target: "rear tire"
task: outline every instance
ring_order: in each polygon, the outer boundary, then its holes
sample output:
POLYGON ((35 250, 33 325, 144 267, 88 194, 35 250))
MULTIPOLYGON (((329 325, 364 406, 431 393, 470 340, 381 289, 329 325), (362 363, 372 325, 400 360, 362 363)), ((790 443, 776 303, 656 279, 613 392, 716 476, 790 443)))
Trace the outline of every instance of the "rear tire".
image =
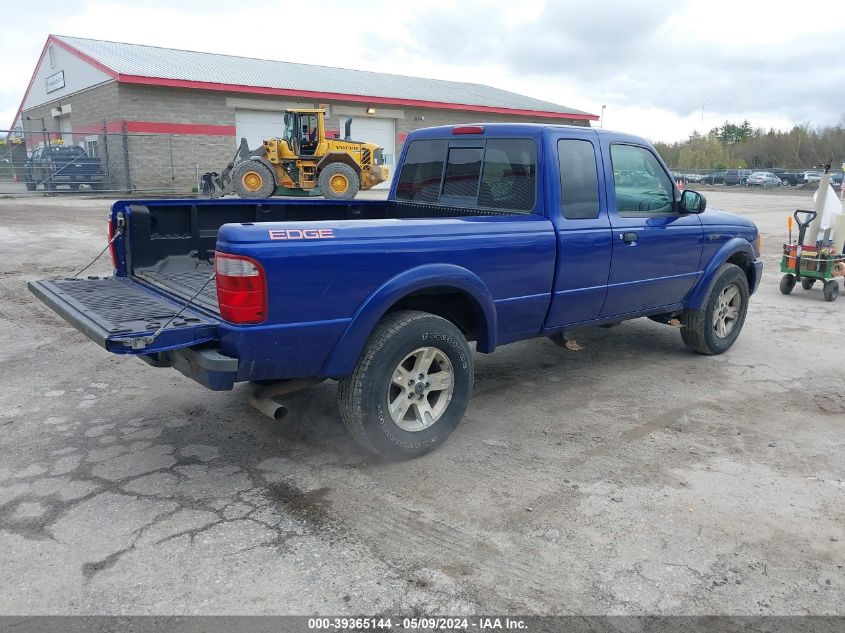
POLYGON ((781 279, 779 286, 780 292, 785 295, 789 295, 795 287, 796 283, 796 279, 794 275, 790 273, 786 273, 781 279))
POLYGON ((835 301, 838 296, 839 292, 839 283, 835 280, 830 280, 825 282, 823 290, 824 299, 829 302, 835 301))
POLYGON ((681 316, 681 333, 683 341, 688 348, 699 353, 711 355, 723 353, 733 345, 742 329, 746 317, 750 293, 745 272, 739 267, 733 264, 723 264, 717 272, 715 280, 703 308, 699 310, 685 310, 681 316))
POLYGON ((270 169, 260 162, 253 160, 245 160, 234 167, 232 174, 233 189, 240 198, 267 199, 274 193, 276 187, 273 175, 270 169))
POLYGON ((441 445, 461 421, 469 401, 473 383, 473 359, 465 337, 453 323, 433 314, 416 311, 398 311, 387 315, 377 325, 360 356, 352 374, 340 379, 338 391, 338 401, 342 419, 352 435, 363 447, 389 460, 400 460, 418 457, 441 445))
POLYGON ((35 183, 30 181, 26 181, 25 184, 27 191, 35 191, 36 189, 36 185, 35 183))
POLYGON ((358 175, 350 166, 343 163, 332 163, 321 170, 318 180, 323 196, 328 199, 344 200, 353 199, 358 193, 360 186, 358 175))
POLYGON ((807 277, 802 277, 801 281, 801 285, 804 290, 811 290, 814 286, 816 279, 807 277))

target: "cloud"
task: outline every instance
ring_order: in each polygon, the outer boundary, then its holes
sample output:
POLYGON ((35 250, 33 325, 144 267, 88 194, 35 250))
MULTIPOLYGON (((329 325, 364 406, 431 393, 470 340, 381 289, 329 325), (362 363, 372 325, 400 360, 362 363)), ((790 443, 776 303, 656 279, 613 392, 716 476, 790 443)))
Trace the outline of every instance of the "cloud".
POLYGON ((152 0, 142 3, 125 0, 42 0, 0 24, 0 71, 5 81, 0 96, 0 127, 12 119, 47 35, 55 33, 248 56, 482 83, 598 114, 606 103, 609 126, 662 141, 682 138, 695 129, 706 130, 727 120, 749 119, 757 126, 789 127, 792 123, 835 124, 845 112, 845 65, 838 54, 845 39, 845 17, 837 1, 816 0, 805 10, 790 4, 785 15, 777 3, 729 0, 621 0, 590 3, 571 0, 424 0, 417 2, 372 2, 354 7, 339 0, 307 4, 278 0, 262 5, 260 24, 273 25, 275 36, 256 35, 255 8, 225 0, 152 0))
POLYGON ((443 15, 421 14, 407 27, 416 37, 415 54, 448 63, 458 59, 462 64, 497 65, 510 74, 542 84, 565 84, 578 93, 592 95, 596 101, 613 104, 613 108, 652 107, 685 118, 705 108, 743 118, 743 113, 763 113, 766 118, 830 124, 840 121, 845 105, 845 66, 834 55, 845 39, 845 28, 839 27, 841 10, 835 3, 814 4, 811 10, 786 16, 771 3, 683 2, 629 2, 587 4, 570 0, 546 3, 534 18, 514 25, 502 10, 482 10, 478 2, 452 6, 447 21, 443 15))

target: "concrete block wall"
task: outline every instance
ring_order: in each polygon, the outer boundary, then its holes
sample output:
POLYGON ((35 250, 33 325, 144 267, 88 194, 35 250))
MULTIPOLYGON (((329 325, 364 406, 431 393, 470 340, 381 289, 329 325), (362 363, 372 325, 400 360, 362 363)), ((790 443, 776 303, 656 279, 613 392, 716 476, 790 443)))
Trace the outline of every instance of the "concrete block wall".
MULTIPOLYGON (((149 190, 172 190, 186 193, 191 192, 194 187, 199 187, 198 180, 203 173, 213 171, 220 172, 234 155, 233 136, 225 136, 169 134, 127 134, 129 179, 130 189, 138 191, 149 190)), ((115 174, 122 186, 126 181, 125 165, 122 173, 115 174)))
POLYGON ((119 98, 120 118, 132 121, 159 122, 234 126, 234 109, 227 107, 226 98, 228 93, 210 90, 196 90, 135 84, 119 84, 119 98))

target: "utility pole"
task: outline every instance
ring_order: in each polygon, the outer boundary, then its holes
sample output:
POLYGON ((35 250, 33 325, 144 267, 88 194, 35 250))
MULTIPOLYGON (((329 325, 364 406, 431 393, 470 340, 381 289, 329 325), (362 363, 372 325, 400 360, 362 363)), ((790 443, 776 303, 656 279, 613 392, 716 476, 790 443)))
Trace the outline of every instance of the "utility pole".
POLYGON ((602 104, 601 109, 600 128, 603 128, 605 113, 606 105, 602 104))

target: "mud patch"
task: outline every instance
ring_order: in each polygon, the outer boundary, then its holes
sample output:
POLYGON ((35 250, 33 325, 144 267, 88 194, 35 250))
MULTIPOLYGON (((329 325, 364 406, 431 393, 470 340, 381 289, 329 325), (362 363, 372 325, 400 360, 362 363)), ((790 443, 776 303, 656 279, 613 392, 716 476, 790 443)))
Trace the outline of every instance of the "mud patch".
POLYGON ((282 506, 297 518, 322 526, 329 522, 330 518, 328 512, 329 502, 326 498, 331 491, 327 486, 306 492, 286 480, 267 484, 267 492, 272 501, 278 505, 282 506))

